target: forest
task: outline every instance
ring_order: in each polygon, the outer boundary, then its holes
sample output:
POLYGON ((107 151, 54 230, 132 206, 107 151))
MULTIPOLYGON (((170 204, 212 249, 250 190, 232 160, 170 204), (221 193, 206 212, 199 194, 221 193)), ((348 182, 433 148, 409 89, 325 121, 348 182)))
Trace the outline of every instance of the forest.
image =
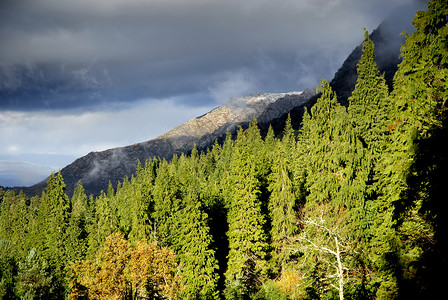
POLYGON ((318 90, 320 97, 309 111, 305 111, 299 128, 293 128, 291 118, 287 119, 283 132, 276 135, 272 129, 262 137, 255 118, 247 129, 241 128, 233 138, 229 132, 223 144, 216 143, 206 151, 193 150, 189 155, 173 156, 171 161, 153 158, 139 165, 135 174, 95 197, 85 194, 81 181, 69 198, 61 173, 52 173, 42 195, 30 198, 23 193, 0 189, 0 298, 5 299, 431 299, 443 294, 447 267, 447 229, 446 180, 448 176, 448 153, 444 146, 447 139, 448 59, 448 2, 441 0, 433 0, 414 19, 415 32, 407 35, 401 50, 402 61, 394 78, 393 87, 389 89, 374 60, 375 47, 365 30, 362 55, 357 67, 358 79, 347 108, 339 103, 328 82, 322 80, 318 90))

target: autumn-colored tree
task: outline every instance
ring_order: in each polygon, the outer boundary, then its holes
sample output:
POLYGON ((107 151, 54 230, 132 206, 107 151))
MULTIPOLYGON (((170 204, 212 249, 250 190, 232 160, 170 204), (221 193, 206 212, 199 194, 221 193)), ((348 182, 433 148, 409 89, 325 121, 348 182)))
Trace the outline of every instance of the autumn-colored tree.
POLYGON ((132 246, 120 233, 114 233, 106 238, 104 246, 97 252, 94 260, 81 261, 71 265, 69 273, 70 281, 70 286, 72 290, 71 299, 81 299, 87 296, 91 299, 145 299, 149 298, 154 299, 174 299, 181 288, 179 283, 180 279, 177 274, 177 267, 174 252, 167 248, 159 248, 156 243, 148 243, 144 241, 137 241, 136 246, 132 246))

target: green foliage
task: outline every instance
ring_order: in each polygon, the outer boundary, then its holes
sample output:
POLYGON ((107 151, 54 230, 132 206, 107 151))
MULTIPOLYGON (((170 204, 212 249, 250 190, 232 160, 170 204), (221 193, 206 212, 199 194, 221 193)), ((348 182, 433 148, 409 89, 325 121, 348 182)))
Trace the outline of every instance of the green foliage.
POLYGON ((428 11, 418 13, 414 21, 416 31, 407 37, 401 52, 403 60, 395 77, 391 95, 374 60, 374 46, 365 30, 362 56, 357 66, 358 79, 347 108, 340 105, 328 82, 324 80, 318 90, 320 97, 312 108, 304 112, 300 128, 296 133, 290 124, 299 122, 288 118, 282 133, 276 137, 271 127, 263 141, 255 119, 246 130, 240 128, 234 141, 229 131, 221 146, 218 142, 202 154, 195 146, 190 155, 174 156, 171 161, 150 158, 143 167, 139 162, 135 174, 118 183, 115 191, 112 184, 98 197, 87 197, 80 182, 69 200, 61 173, 51 175, 42 196, 29 199, 25 194, 0 189, 0 294, 2 298, 61 299, 71 291, 70 299, 341 299, 387 299, 432 298, 440 294, 446 263, 447 210, 444 206, 448 159, 444 144, 448 136, 446 112, 448 62, 447 39, 448 5, 445 1, 435 0, 428 3, 428 11))
MULTIPOLYGON (((295 149, 296 145, 294 132, 291 125, 291 119, 288 117, 284 131, 282 140, 278 140, 274 145, 271 153, 275 153, 272 163, 272 171, 269 175, 269 188, 270 193, 268 206, 271 225, 270 231, 271 241, 271 245, 273 249, 272 256, 273 260, 278 272, 284 264, 290 260, 290 255, 294 253, 295 244, 294 240, 299 230, 298 201, 298 197, 294 180, 293 166, 297 159, 295 149)), ((266 143, 269 142, 267 137, 266 143)))
POLYGON ((63 290, 50 265, 46 259, 39 255, 39 254, 33 247, 29 252, 24 262, 19 263, 16 287, 17 296, 21 299, 60 299, 63 295, 63 290))
POLYGON ((46 259, 51 260, 51 263, 55 265, 58 270, 62 272, 64 265, 68 258, 67 247, 67 242, 68 238, 67 231, 69 226, 70 210, 70 202, 65 190, 65 184, 60 172, 57 174, 52 173, 48 179, 46 191, 42 195, 42 196, 38 218, 39 226, 42 229, 40 237, 42 240, 42 244, 40 249, 38 249, 46 259))
POLYGON ((75 261, 80 260, 85 258, 87 251, 87 239, 88 235, 87 231, 88 217, 88 210, 89 206, 88 199, 84 192, 84 189, 81 182, 78 182, 78 184, 74 191, 73 196, 71 200, 72 206, 72 210, 70 215, 69 226, 67 230, 67 245, 68 253, 67 253, 69 261, 75 261))
POLYGON ((444 1, 435 0, 428 3, 428 10, 417 13, 413 21, 416 31, 411 35, 407 35, 401 54, 403 60, 394 78, 394 90, 392 94, 395 101, 394 121, 391 125, 393 132, 393 141, 388 148, 383 163, 386 172, 381 174, 382 189, 385 197, 393 200, 397 218, 398 236, 396 258, 402 273, 401 278, 402 291, 410 291, 404 295, 420 294, 427 299, 435 296, 441 283, 436 276, 431 276, 425 271, 429 266, 436 273, 442 272, 446 265, 439 263, 446 261, 446 255, 440 254, 445 251, 440 243, 441 233, 446 231, 447 226, 443 216, 447 211, 442 209, 444 184, 440 177, 446 178, 447 171, 445 151, 439 151, 444 147, 447 125, 447 96, 448 48, 447 44, 448 30, 448 4, 444 1), (427 290, 423 291, 418 289, 423 285, 427 290))
POLYGON ((261 137, 254 121, 246 132, 240 128, 233 153, 230 176, 230 192, 228 218, 229 230, 227 234, 229 242, 229 249, 227 270, 225 275, 227 287, 237 291, 241 296, 255 291, 267 274, 267 257, 269 249, 268 238, 266 231, 266 218, 263 212, 261 199, 260 181, 257 176, 256 151, 261 142, 261 137))
POLYGON ((15 294, 14 293, 15 276, 17 275, 17 263, 15 258, 13 255, 15 249, 9 241, 5 240, 0 240, 0 299, 14 299, 15 294))

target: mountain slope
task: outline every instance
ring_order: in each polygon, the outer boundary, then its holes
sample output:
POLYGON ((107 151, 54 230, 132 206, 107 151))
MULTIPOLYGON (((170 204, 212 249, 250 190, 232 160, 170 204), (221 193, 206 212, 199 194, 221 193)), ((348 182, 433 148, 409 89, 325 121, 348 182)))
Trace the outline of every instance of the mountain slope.
MULTIPOLYGON (((401 46, 405 39, 401 32, 405 31, 411 34, 414 30, 412 20, 417 10, 424 9, 426 5, 422 2, 414 1, 414 3, 394 9, 390 14, 369 36, 375 44, 375 60, 380 71, 384 74, 386 81, 391 88, 393 77, 398 68, 397 66, 402 61, 399 57, 401 46)), ((336 73, 330 84, 333 89, 337 92, 338 99, 342 104, 347 105, 347 100, 354 88, 357 78, 356 67, 362 53, 362 46, 360 43, 346 59, 341 67, 336 73)), ((360 37, 362 36, 360 29, 360 37)))
MULTIPOLYGON (((143 163, 148 159, 155 157, 170 159, 174 154, 189 153, 195 143, 199 149, 205 149, 212 145, 215 140, 222 141, 227 131, 234 133, 239 125, 246 127, 255 116, 261 129, 264 133, 271 123, 276 132, 281 131, 288 112, 291 116, 296 129, 299 125, 304 107, 311 107, 317 99, 314 88, 300 92, 269 94, 255 94, 250 96, 234 98, 228 103, 223 105, 200 117, 191 120, 165 133, 154 139, 125 147, 111 149, 99 152, 92 152, 60 170, 67 186, 67 192, 71 193, 80 179, 87 193, 98 195, 101 190, 106 190, 109 180, 114 184, 135 172, 138 160, 143 163)), ((402 30, 412 31, 411 21, 420 4, 415 4, 397 8, 370 34, 376 48, 376 61, 381 72, 384 72, 386 80, 390 86, 399 62, 400 47, 405 38, 399 34, 402 30)), ((357 80, 356 67, 357 63, 362 53, 360 45, 349 55, 331 82, 331 86, 336 92, 341 103, 346 104, 357 80)), ((28 195, 38 194, 46 187, 46 180, 33 186, 23 189, 28 195)), ((360 40, 363 34, 360 28, 360 40)))
MULTIPOLYGON (((67 186, 67 192, 71 193, 80 179, 87 193, 98 195, 101 190, 106 190, 109 180, 115 185, 118 181, 122 181, 126 176, 130 176, 135 172, 138 161, 143 163, 150 158, 157 157, 171 159, 174 154, 189 153, 195 144, 200 149, 205 149, 212 145, 214 141, 222 139, 228 131, 235 134, 239 124, 245 128, 254 117, 258 119, 260 125, 267 127, 270 122, 281 117, 295 107, 302 107, 310 102, 315 94, 315 89, 309 89, 302 92, 267 94, 255 94, 250 96, 238 97, 202 116, 191 120, 165 133, 154 139, 124 147, 110 149, 99 152, 92 152, 76 160, 61 170, 62 175, 67 186)), ((28 194, 38 194, 46 185, 46 180, 23 190, 28 194)))

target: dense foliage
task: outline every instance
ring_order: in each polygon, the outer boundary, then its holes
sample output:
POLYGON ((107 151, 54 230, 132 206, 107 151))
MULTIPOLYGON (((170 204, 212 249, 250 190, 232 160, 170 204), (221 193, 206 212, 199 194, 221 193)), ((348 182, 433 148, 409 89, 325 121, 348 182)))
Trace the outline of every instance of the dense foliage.
POLYGON ((175 156, 171 161, 152 159, 138 166, 136 174, 104 192, 97 198, 87 196, 80 182, 69 200, 61 173, 51 175, 46 189, 40 197, 27 198, 26 194, 0 190, 0 299, 345 299, 429 299, 441 294, 446 266, 447 209, 444 203, 444 182, 448 175, 448 159, 443 143, 447 138, 448 6, 445 0, 428 2, 428 10, 417 14, 414 20, 416 31, 407 38, 402 50, 402 60, 390 93, 374 61, 374 46, 366 31, 362 57, 358 65, 358 80, 347 108, 339 104, 336 95, 324 79, 319 89, 320 97, 310 111, 305 111, 300 129, 295 132, 289 117, 282 133, 276 137, 271 129, 263 139, 254 119, 247 130, 240 129, 234 138, 229 134, 223 143, 201 153, 194 149, 190 155, 175 156))

